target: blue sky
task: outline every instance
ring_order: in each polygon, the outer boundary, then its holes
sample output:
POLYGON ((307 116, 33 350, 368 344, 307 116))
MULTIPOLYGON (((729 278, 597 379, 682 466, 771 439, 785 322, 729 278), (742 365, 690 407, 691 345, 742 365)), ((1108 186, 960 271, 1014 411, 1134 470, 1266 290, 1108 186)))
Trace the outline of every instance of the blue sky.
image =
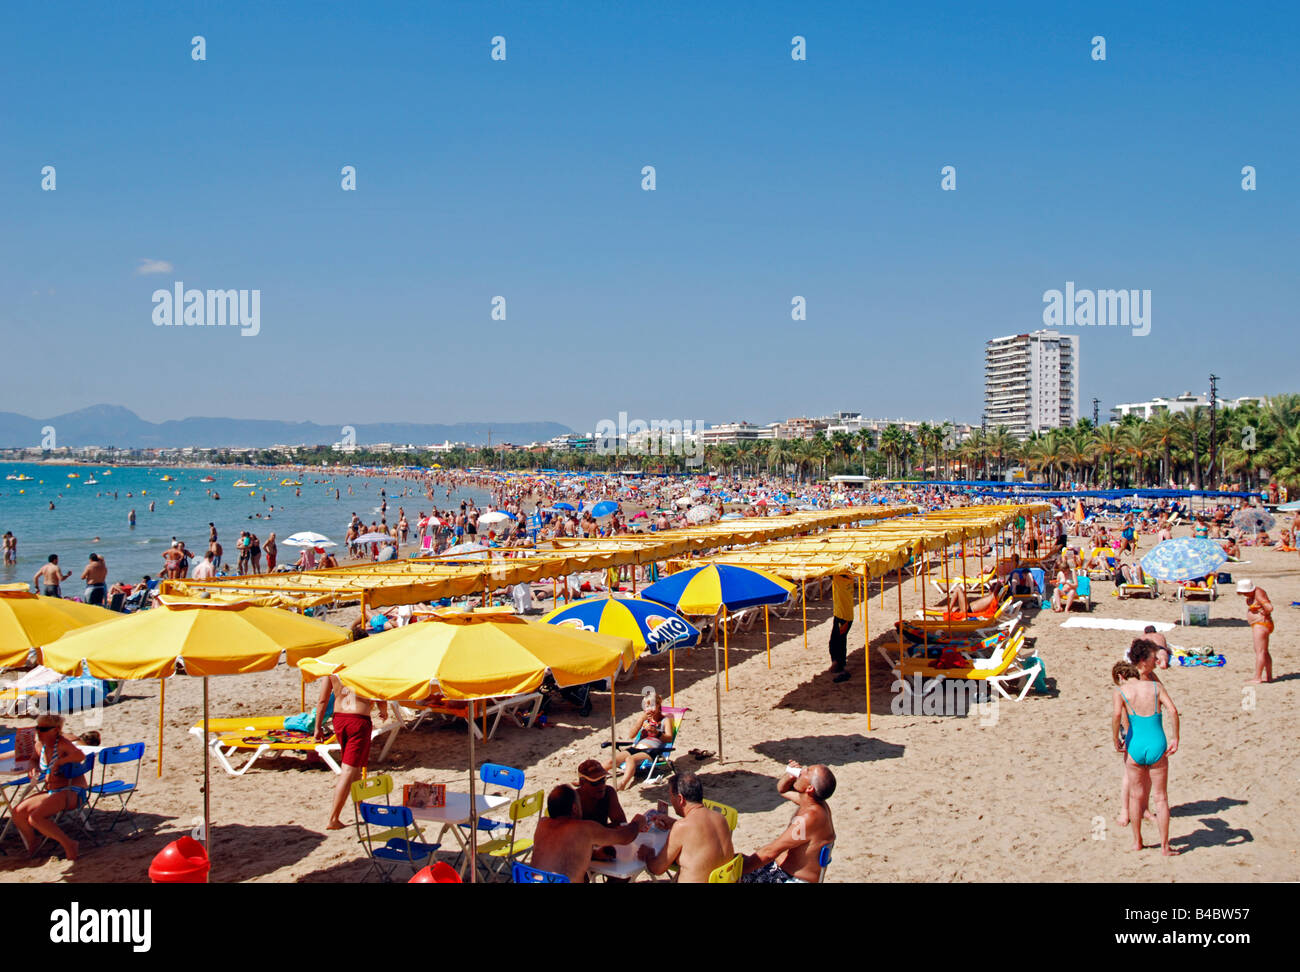
POLYGON ((7 3, 0 40, 0 312, 7 354, 0 408, 41 417, 99 402, 121 404, 154 421, 202 414, 339 422, 551 419, 589 430, 603 417, 768 421, 847 408, 875 415, 980 421, 984 340, 1041 327, 1042 292, 1061 287, 1151 289, 1152 333, 1136 339, 1125 329, 1081 329, 1082 398, 1111 403, 1205 388, 1215 370, 1223 396, 1296 391, 1300 77, 1298 5, 964 4, 589 3, 110 4, 7 3), (261 289, 261 334, 153 326, 151 293, 179 280, 188 287, 261 289), (941 166, 957 166, 957 192, 939 190, 941 166), (169 274, 137 274, 142 259, 170 262, 169 274), (1259 189, 1241 191, 1241 166, 1256 165, 1259 189), (357 166, 357 192, 339 189, 343 165, 357 166), (807 61, 790 59, 793 35, 807 37, 807 61), (57 166, 57 191, 39 188, 45 164, 57 166), (790 320, 793 296, 807 298, 807 322, 790 320), (489 319, 493 296, 507 298, 507 321, 489 319), (206 37, 207 61, 191 60, 191 36, 206 37), (657 190, 640 189, 644 164, 657 166, 657 190), (492 36, 506 37, 506 61, 489 58, 492 36), (1091 60, 1092 36, 1106 37, 1106 61, 1091 60))

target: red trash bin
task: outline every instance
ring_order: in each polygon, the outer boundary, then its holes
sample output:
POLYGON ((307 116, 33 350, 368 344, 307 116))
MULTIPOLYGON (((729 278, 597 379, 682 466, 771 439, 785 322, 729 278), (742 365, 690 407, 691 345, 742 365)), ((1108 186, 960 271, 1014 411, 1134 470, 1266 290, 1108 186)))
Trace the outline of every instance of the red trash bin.
POLYGON ((445 862, 439 861, 418 871, 407 883, 463 883, 460 875, 452 866, 445 862))
POLYGON ((152 883, 207 883, 210 866, 210 860, 202 843, 187 835, 168 844, 154 857, 148 872, 152 883))

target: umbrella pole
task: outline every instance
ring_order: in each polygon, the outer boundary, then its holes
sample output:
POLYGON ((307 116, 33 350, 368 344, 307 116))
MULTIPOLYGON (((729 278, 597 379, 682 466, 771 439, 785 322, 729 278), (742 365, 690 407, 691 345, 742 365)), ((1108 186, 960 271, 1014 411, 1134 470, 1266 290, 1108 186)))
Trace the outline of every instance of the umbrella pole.
POLYGON ((159 722, 158 727, 157 770, 157 777, 161 779, 163 768, 163 734, 164 714, 165 692, 165 678, 160 678, 159 722))
POLYGON ((724 664, 725 680, 726 691, 729 691, 729 659, 728 640, 727 617, 727 609, 725 603, 722 607, 722 616, 724 664))
MULTIPOLYGON (((477 883, 477 831, 478 817, 476 797, 473 712, 471 707, 469 715, 468 729, 469 745, 469 801, 471 813, 471 828, 469 853, 470 883, 477 883)), ((472 699, 469 704, 473 704, 472 699)))
POLYGON ((721 707, 722 701, 722 696, 720 678, 718 652, 718 646, 715 638, 714 643, 715 667, 715 707, 717 722, 718 754, 719 762, 723 762, 721 707))
MULTIPOLYGON (((209 723, 209 678, 206 674, 203 678, 204 761, 204 819, 203 844, 211 862, 210 791, 210 747, 208 743, 209 723)), ((208 874, 204 882, 210 881, 210 867, 208 874)))
POLYGON ((764 616, 765 636, 767 655, 767 665, 770 670, 771 667, 770 644, 769 610, 768 605, 764 605, 764 616))
POLYGON ((611 757, 610 773, 613 783, 617 782, 618 777, 617 766, 618 768, 616 734, 615 689, 614 674, 610 675, 610 705, 611 757))

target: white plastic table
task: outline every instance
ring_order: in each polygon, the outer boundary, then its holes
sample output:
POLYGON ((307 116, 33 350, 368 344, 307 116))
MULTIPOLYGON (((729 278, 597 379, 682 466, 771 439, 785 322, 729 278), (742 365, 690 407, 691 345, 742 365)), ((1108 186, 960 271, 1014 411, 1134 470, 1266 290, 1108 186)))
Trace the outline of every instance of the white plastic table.
MULTIPOLYGON (((435 843, 441 843, 443 836, 449 828, 459 844, 462 854, 468 858, 467 844, 459 826, 471 822, 469 794, 458 792, 447 792, 444 807, 410 807, 413 818, 417 821, 425 821, 442 825, 435 843)), ((474 795, 478 816, 488 816, 492 811, 510 803, 512 799, 505 795, 487 795, 479 792, 474 795)), ((466 859, 466 865, 474 864, 466 859)))
POLYGON ((652 827, 648 830, 639 834, 635 840, 628 844, 615 846, 615 859, 611 861, 593 861, 588 869, 590 874, 629 880, 633 879, 646 870, 646 864, 637 857, 640 847, 649 846, 657 854, 662 850, 668 840, 668 831, 652 827))

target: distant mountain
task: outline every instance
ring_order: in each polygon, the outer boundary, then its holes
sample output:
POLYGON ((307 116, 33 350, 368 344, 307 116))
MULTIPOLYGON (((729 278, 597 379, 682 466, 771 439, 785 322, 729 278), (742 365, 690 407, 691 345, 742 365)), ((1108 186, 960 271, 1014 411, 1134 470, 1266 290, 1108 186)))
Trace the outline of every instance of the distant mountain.
MULTIPOLYGON (((36 419, 14 413, 0 412, 0 448, 39 448, 48 437, 43 430, 52 427, 56 446, 74 447, 92 445, 123 448, 204 447, 266 447, 276 444, 329 445, 340 441, 343 435, 341 426, 301 422, 196 417, 155 423, 144 420, 128 409, 111 405, 97 405, 47 419, 36 419)), ((552 422, 431 424, 397 422, 355 425, 357 446, 383 442, 422 445, 451 441, 479 445, 502 442, 525 444, 572 432, 567 426, 552 422)))

